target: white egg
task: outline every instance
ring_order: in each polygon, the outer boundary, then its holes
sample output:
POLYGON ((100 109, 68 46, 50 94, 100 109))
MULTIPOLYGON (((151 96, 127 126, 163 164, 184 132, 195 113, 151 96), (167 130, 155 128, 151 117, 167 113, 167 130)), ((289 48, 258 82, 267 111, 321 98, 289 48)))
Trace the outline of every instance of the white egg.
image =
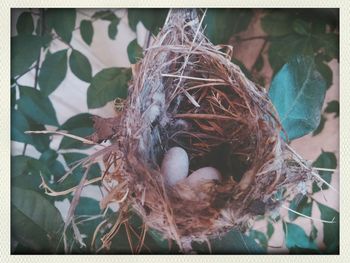
POLYGON ((216 180, 221 180, 221 176, 220 172, 216 169, 212 167, 204 167, 195 171, 191 174, 190 174, 186 180, 186 181, 190 186, 194 188, 200 186, 200 185, 209 181, 216 180))
POLYGON ((178 182, 186 178, 188 174, 189 166, 189 159, 187 154, 185 150, 179 147, 173 147, 168 150, 165 154, 162 163, 161 168, 161 172, 164 177, 165 183, 165 184, 169 186, 173 186, 178 182))

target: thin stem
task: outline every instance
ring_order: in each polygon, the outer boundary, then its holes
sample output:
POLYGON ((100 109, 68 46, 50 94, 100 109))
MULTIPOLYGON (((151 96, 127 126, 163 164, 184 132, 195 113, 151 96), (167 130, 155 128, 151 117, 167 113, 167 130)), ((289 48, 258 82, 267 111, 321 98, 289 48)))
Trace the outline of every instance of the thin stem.
POLYGON ((33 66, 25 70, 26 71, 22 73, 15 78, 14 79, 17 83, 18 78, 19 79, 27 73, 33 69, 36 68, 36 65, 33 66))
POLYGON ((237 38, 236 41, 239 42, 251 41, 252 40, 263 39, 267 40, 271 37, 265 35, 263 36, 254 36, 246 38, 237 38))
POLYGON ((332 221, 329 221, 316 218, 311 217, 298 212, 283 205, 281 207, 288 210, 289 211, 290 211, 300 216, 310 219, 314 221, 318 221, 324 223, 328 223, 332 224, 336 222, 334 220, 335 218, 332 219, 332 221))
POLYGON ((24 143, 24 145, 22 153, 23 157, 25 155, 27 147, 28 144, 26 143, 24 143))

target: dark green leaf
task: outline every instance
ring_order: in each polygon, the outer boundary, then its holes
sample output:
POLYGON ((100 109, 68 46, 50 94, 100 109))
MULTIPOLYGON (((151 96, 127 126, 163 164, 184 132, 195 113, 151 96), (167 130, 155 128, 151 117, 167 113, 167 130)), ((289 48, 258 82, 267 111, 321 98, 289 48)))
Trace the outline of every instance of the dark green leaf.
POLYGON ((42 39, 39 37, 31 35, 19 35, 11 38, 11 78, 22 74, 28 70, 34 62, 38 59, 40 52, 42 44, 42 39))
POLYGON ((12 186, 16 186, 21 188, 35 191, 47 197, 39 188, 41 181, 40 174, 44 177, 49 177, 50 173, 46 165, 42 162, 36 159, 26 156, 11 156, 11 182, 12 186))
POLYGON ((335 113, 335 118, 339 117, 339 101, 334 100, 329 102, 328 101, 327 106, 325 110, 326 113, 335 113))
POLYGON ((283 227, 283 228, 285 235, 285 243, 287 248, 291 250, 294 249, 294 250, 299 248, 300 249, 317 250, 318 248, 314 241, 310 240, 310 239, 306 234, 304 230, 299 226, 295 224, 284 222, 283 227))
MULTIPOLYGON (((74 116, 69 119, 63 124, 61 125, 60 130, 64 130, 69 132, 71 134, 76 135, 81 137, 85 137, 92 134, 94 130, 93 129, 93 121, 92 119, 93 115, 86 113, 82 113, 84 114, 79 114, 74 116)), ((61 142, 59 148, 62 149, 79 148, 79 149, 91 147, 91 145, 84 144, 81 142, 71 138, 65 137, 64 137, 61 142)))
POLYGON ((12 109, 11 114, 11 140, 31 144, 32 142, 30 135, 23 133, 26 131, 30 130, 28 122, 26 118, 20 111, 12 109))
POLYGON ((326 246, 325 252, 332 254, 338 254, 339 252, 339 212, 329 207, 317 202, 319 208, 321 213, 321 219, 323 220, 330 221, 334 220, 334 223, 323 223, 323 241, 326 246))
POLYGON ((267 229, 267 235, 269 239, 271 238, 274 232, 274 227, 272 223, 270 222, 268 222, 267 229))
POLYGON ((11 87, 11 109, 14 109, 16 104, 16 87, 11 87))
POLYGON ((26 34, 30 35, 33 33, 34 29, 34 24, 32 16, 30 12, 22 12, 17 21, 16 27, 18 35, 19 34, 26 34))
POLYGON ((277 9, 276 11, 272 11, 264 16, 261 20, 261 25, 263 30, 268 34, 272 36, 279 36, 286 35, 292 32, 292 16, 286 12, 277 9))
POLYGON ((57 248, 60 229, 64 224, 61 216, 57 208, 42 196, 34 191, 13 187, 12 190, 11 197, 12 211, 11 230, 14 236, 19 237, 24 244, 36 250, 44 249, 47 252, 52 252, 57 248))
POLYGON ((297 19, 293 21, 293 30, 297 33, 301 35, 309 36, 311 29, 311 25, 305 21, 301 19, 297 19))
POLYGON ((61 84, 65 77, 67 72, 67 50, 61 50, 50 55, 45 59, 42 65, 39 75, 38 81, 40 89, 43 94, 48 96, 50 94, 61 84))
POLYGON ((318 40, 321 44, 322 46, 325 50, 325 54, 330 57, 333 58, 339 59, 339 34, 333 33, 327 33, 319 35, 316 37, 316 41, 318 40))
POLYGON ((323 114, 321 114, 321 117, 320 122, 317 128, 315 128, 317 129, 313 131, 312 136, 315 136, 321 133, 324 128, 325 124, 325 123, 327 120, 323 114))
MULTIPOLYGON (((315 162, 313 162, 312 166, 318 168, 322 168, 335 169, 337 166, 337 159, 334 153, 330 152, 326 152, 322 151, 321 155, 317 158, 315 162)), ((332 182, 331 181, 331 178, 332 172, 328 171, 319 171, 319 175, 328 183, 332 182)), ((324 189, 328 189, 328 186, 325 184, 321 184, 319 188, 318 184, 315 181, 312 186, 312 190, 314 194, 315 193, 321 190, 320 188, 324 189)))
POLYGON ((104 106, 108 102, 113 100, 118 97, 121 98, 125 98, 127 95, 128 82, 131 77, 131 73, 130 69, 116 68, 108 68, 102 70, 93 77, 91 84, 88 89, 87 94, 87 103, 89 108, 96 108, 104 106))
POLYGON ((313 56, 313 51, 311 43, 310 38, 297 34, 290 34, 283 37, 272 39, 268 52, 269 54, 269 61, 275 73, 286 63, 293 59, 293 57, 302 55, 305 56, 313 56))
MULTIPOLYGON (((312 206, 312 202, 308 202, 308 197, 301 194, 298 194, 291 202, 289 208, 306 216, 311 216, 312 206)), ((299 215, 291 211, 288 211, 288 214, 291 221, 294 221, 299 215)))
POLYGON ((329 89, 333 83, 333 73, 330 67, 326 64, 316 58, 316 68, 321 74, 325 80, 326 81, 326 85, 327 89, 329 89))
POLYGON ((157 34, 159 30, 164 24, 166 17, 168 13, 168 9, 154 8, 150 9, 144 8, 140 9, 130 8, 128 10, 128 18, 129 24, 132 30, 136 31, 136 27, 138 23, 139 22, 143 22, 142 23, 145 27, 147 29, 153 33, 153 34, 157 34))
MULTIPOLYGON (((262 254, 266 253, 266 249, 265 249, 257 244, 254 239, 243 234, 241 232, 232 230, 222 237, 210 240, 211 250, 213 254, 262 254)), ((199 243, 195 242, 193 245, 194 250, 198 253, 209 253, 208 245, 205 243, 199 243)))
POLYGON ((19 88, 20 94, 20 98, 18 101, 18 108, 22 113, 31 118, 37 122, 41 124, 46 124, 56 126, 58 126, 58 122, 56 117, 56 113, 49 98, 43 95, 41 92, 30 87, 21 86, 19 88))
POLYGON ((49 166, 56 160, 58 156, 57 152, 51 149, 47 149, 49 150, 44 151, 41 155, 39 160, 43 162, 48 166, 49 166))
POLYGON ((73 50, 70 56, 69 62, 72 72, 79 78, 84 81, 89 82, 91 81, 92 77, 92 69, 89 61, 82 53, 77 50, 73 50))
POLYGON ((279 71, 272 81, 269 93, 271 99, 278 112, 283 126, 290 140, 303 136, 316 129, 320 121, 321 112, 326 90, 326 84, 320 73, 316 70, 312 58, 298 56, 294 58, 279 71))
POLYGON ((216 44, 226 44, 231 37, 236 34, 246 30, 253 16, 253 11, 250 9, 240 9, 237 8, 233 9, 208 9, 205 17, 203 23, 204 26, 206 26, 205 33, 212 43, 216 44))
POLYGON ((114 20, 109 24, 108 29, 108 35, 110 39, 115 40, 118 30, 117 27, 119 23, 119 20, 114 20))
POLYGON ((317 238, 318 232, 318 231, 314 224, 312 222, 312 229, 310 234, 310 238, 311 240, 315 240, 317 238))
MULTIPOLYGON (((69 167, 73 166, 74 163, 83 159, 87 157, 87 155, 80 153, 64 153, 66 154, 62 154, 66 163, 69 167)), ((101 172, 100 168, 98 164, 93 164, 90 169, 87 177, 89 180, 101 176, 101 172)), ((85 171, 86 170, 81 167, 78 167, 73 173, 77 175, 77 177, 81 177, 85 171)))
POLYGON ((131 41, 128 46, 127 49, 128 57, 131 64, 136 64, 139 59, 143 57, 143 49, 138 45, 137 40, 136 38, 135 40, 131 41))
POLYGON ((101 10, 103 11, 99 11, 95 12, 93 16, 91 17, 94 19, 99 19, 109 21, 111 22, 115 20, 119 20, 119 18, 110 10, 101 10))
POLYGON ((253 239, 259 243, 261 247, 267 248, 268 242, 267 238, 265 234, 259 231, 255 230, 251 230, 249 233, 249 237, 253 239))
MULTIPOLYGON (((49 149, 50 139, 50 135, 48 134, 30 134, 30 135, 32 139, 32 144, 39 152, 43 152, 49 149)), ((37 122, 27 116, 27 120, 29 124, 30 129, 28 130, 35 131, 39 131, 46 130, 46 128, 44 125, 37 122)))
POLYGON ((94 32, 92 22, 89 20, 82 20, 80 24, 80 33, 82 38, 86 44, 91 45, 93 37, 94 32))
POLYGON ((101 223, 104 218, 102 217, 95 218, 101 214, 101 210, 99 205, 99 201, 90 198, 84 197, 80 197, 80 199, 74 214, 76 218, 75 222, 78 229, 81 235, 83 235, 83 242, 88 246, 86 247, 73 248, 73 253, 94 253, 90 249, 90 244, 91 244, 96 227, 101 223))
POLYGON ((47 25, 49 29, 53 28, 58 35, 66 42, 70 42, 72 37, 72 33, 75 27, 76 14, 76 10, 75 9, 63 8, 51 8, 46 11, 46 17, 47 25))

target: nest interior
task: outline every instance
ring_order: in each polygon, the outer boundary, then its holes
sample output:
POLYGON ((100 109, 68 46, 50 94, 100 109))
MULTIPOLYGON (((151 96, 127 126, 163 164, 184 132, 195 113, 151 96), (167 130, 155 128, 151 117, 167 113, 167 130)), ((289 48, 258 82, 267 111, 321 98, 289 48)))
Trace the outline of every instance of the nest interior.
POLYGON ((95 121, 96 132, 92 138, 96 141, 111 138, 113 143, 108 149, 103 151, 107 172, 104 176, 104 183, 109 186, 109 193, 101 203, 102 208, 111 202, 119 202, 121 214, 128 211, 130 207, 138 213, 148 227, 158 230, 165 238, 175 240, 183 251, 190 250, 192 241, 204 241, 221 235, 234 228, 244 231, 249 219, 269 212, 277 207, 279 202, 272 197, 280 189, 307 180, 310 170, 293 154, 280 136, 281 126, 273 106, 269 99, 265 90, 247 79, 238 66, 231 62, 232 47, 224 46, 215 46, 204 36, 202 26, 203 16, 198 10, 188 9, 171 9, 165 24, 152 45, 145 52, 144 58, 137 64, 133 66, 133 75, 124 109, 114 119, 95 121), (180 183, 172 187, 166 186, 160 170, 160 164, 165 152, 173 146, 180 146, 186 150, 190 158, 190 171, 206 166, 212 166, 219 170, 224 179, 206 183, 195 189, 180 183))

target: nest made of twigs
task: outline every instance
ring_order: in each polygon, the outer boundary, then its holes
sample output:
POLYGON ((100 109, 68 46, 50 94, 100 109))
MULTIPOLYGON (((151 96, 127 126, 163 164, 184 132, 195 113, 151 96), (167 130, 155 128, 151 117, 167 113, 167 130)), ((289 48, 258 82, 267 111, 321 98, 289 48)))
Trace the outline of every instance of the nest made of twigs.
MULTIPOLYGON (((281 126, 273 106, 265 90, 247 79, 238 66, 230 62, 232 49, 222 46, 215 46, 204 36, 201 24, 203 19, 194 10, 181 9, 170 11, 165 24, 152 46, 145 51, 144 58, 137 64, 133 66, 133 77, 129 89, 129 94, 123 109, 116 118, 105 120, 98 119, 95 124, 96 132, 92 137, 96 142, 112 137, 113 144, 107 150, 103 150, 107 171, 104 176, 104 185, 110 185, 109 193, 100 204, 105 207, 111 202, 120 202, 120 214, 124 213, 131 207, 141 216, 147 226, 157 230, 166 238, 175 240, 183 251, 189 251, 193 240, 204 241, 222 234, 234 228, 244 231, 249 219, 269 212, 277 207, 280 200, 274 199, 274 194, 283 187, 290 187, 308 179, 311 170, 288 146, 280 136, 281 126), (192 189, 186 184, 178 184, 173 187, 166 186, 159 167, 165 152, 172 146, 179 146, 186 149, 190 157, 190 169, 194 170, 204 166, 213 166, 223 174, 223 181, 213 181, 202 185, 200 191, 205 193, 204 197, 198 194, 198 189, 192 189)), ((103 241, 108 244, 113 235, 109 234, 103 241)))

